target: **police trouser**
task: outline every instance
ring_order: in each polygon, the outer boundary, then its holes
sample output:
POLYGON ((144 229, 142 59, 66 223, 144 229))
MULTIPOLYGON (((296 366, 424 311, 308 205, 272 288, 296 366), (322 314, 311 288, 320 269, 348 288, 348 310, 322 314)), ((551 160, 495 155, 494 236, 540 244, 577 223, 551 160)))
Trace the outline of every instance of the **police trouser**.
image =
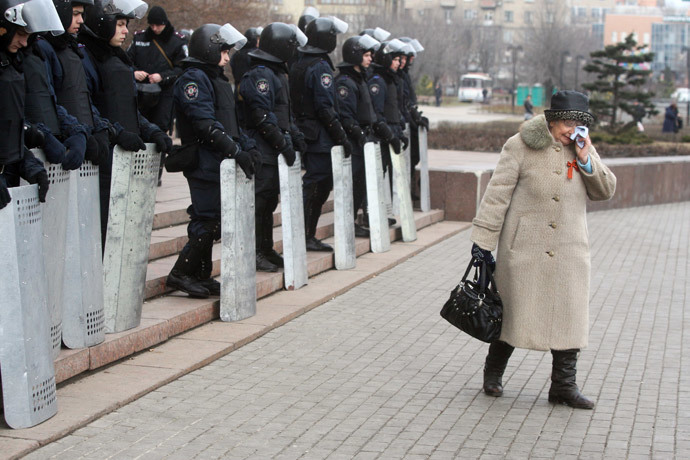
POLYGON ((364 201, 366 197, 366 186, 365 163, 364 156, 357 153, 352 155, 352 170, 353 192, 353 202, 354 214, 355 220, 360 209, 363 209, 364 201))
POLYGON ((381 150, 382 170, 385 178, 385 173, 388 172, 388 176, 390 189, 392 192, 392 179, 393 175, 392 170, 392 162, 391 158, 392 150, 389 144, 385 142, 380 143, 381 150))
POLYGON ((212 271, 212 254, 213 242, 219 240, 221 236, 221 204, 220 183, 192 178, 187 178, 192 203, 187 210, 191 220, 188 226, 188 236, 189 240, 181 252, 175 265, 174 270, 189 276, 194 276, 201 280, 210 278, 212 271))
POLYGON ((415 174, 415 166, 419 163, 420 159, 419 132, 417 127, 410 126, 410 153, 411 165, 410 170, 411 174, 410 181, 410 190, 413 195, 416 189, 415 174))
POLYGON ((8 165, 0 165, 0 170, 2 170, 2 173, 0 173, 0 181, 5 184, 7 188, 20 186, 20 163, 16 162, 8 165))
POLYGON ((333 188, 333 179, 331 155, 330 152, 322 152, 314 153, 310 152, 305 159, 306 172, 303 178, 303 195, 305 222, 305 235, 307 239, 311 238, 315 236, 319 218, 321 214, 322 207, 333 188))
POLYGON ((99 187, 101 230, 102 244, 102 251, 104 251, 105 247, 109 209, 109 201, 111 184, 113 155, 113 147, 111 146, 109 155, 106 161, 99 163, 99 187))
POLYGON ((278 166, 264 163, 255 177, 255 225, 256 251, 264 253, 269 252, 273 249, 273 214, 277 207, 279 201, 280 187, 278 166))
MULTIPOLYGON (((152 107, 146 107, 138 106, 141 113, 146 119, 160 128, 164 132, 171 134, 173 113, 173 99, 172 90, 164 89, 161 94, 158 103, 152 107)), ((159 171, 159 179, 161 177, 166 156, 166 152, 161 152, 159 171)))

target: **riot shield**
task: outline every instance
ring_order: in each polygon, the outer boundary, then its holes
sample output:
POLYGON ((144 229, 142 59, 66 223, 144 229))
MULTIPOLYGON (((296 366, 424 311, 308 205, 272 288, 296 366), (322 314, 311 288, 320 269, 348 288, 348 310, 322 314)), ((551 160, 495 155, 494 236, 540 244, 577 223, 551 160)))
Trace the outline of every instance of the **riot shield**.
POLYGON ((337 270, 351 269, 356 266, 356 258, 354 224, 354 214, 352 172, 352 157, 345 158, 343 146, 334 146, 331 150, 331 154, 333 174, 334 204, 334 233, 335 245, 334 249, 335 265, 337 270))
POLYGON ((300 152, 298 152, 293 166, 288 166, 282 154, 278 156, 279 175, 281 199, 284 269, 284 285, 286 290, 295 290, 307 284, 308 278, 307 267, 305 229, 302 188, 300 152))
POLYGON ((63 343, 70 348, 84 348, 103 342, 105 337, 103 305, 103 273, 100 219, 99 180, 99 168, 88 161, 84 161, 80 168, 70 173, 66 246, 69 250, 65 253, 65 267, 63 297, 63 343))
POLYGON ((419 137, 420 165, 420 207, 423 212, 428 212, 431 210, 430 201, 430 192, 429 171, 428 158, 427 135, 427 131, 424 127, 420 126, 418 127, 419 137))
POLYGON ((410 177, 410 171, 406 164, 406 156, 402 154, 398 155, 392 155, 392 165, 394 180, 396 187, 399 206, 401 228, 403 241, 408 242, 415 241, 417 238, 409 183, 410 177))
POLYGON ((221 281, 220 316, 222 321, 237 321, 256 315, 256 295, 255 208, 254 180, 248 179, 235 160, 227 159, 221 163, 221 227, 222 231, 221 244, 221 281))
POLYGON ((106 332, 112 333, 119 332, 133 328, 140 324, 142 308, 145 292, 145 284, 154 211, 160 155, 156 150, 154 144, 147 144, 147 149, 136 152, 126 152, 118 146, 114 147, 109 212, 103 263, 104 269, 104 307, 106 332))
POLYGON ((364 146, 366 186, 367 192, 367 207, 369 218, 371 251, 375 253, 385 252, 390 249, 390 237, 386 212, 386 199, 385 190, 388 186, 384 182, 383 169, 381 157, 381 152, 379 143, 367 142, 364 146))
POLYGON ((2 293, 0 297, 0 362, 5 420, 9 426, 16 429, 34 426, 53 416, 57 411, 55 374, 50 336, 50 318, 46 297, 46 282, 42 240, 43 234, 40 205, 36 185, 28 185, 9 189, 13 201, 0 211, 0 233, 2 240, 0 247, 0 289, 2 293))

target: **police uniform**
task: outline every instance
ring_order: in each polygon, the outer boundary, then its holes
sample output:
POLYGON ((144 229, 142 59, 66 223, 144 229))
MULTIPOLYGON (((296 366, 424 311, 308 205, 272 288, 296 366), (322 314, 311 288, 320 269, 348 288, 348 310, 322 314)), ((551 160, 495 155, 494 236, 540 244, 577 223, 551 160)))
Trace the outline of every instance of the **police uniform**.
POLYGON ((234 83, 238 89, 242 78, 251 68, 251 58, 249 53, 258 47, 248 44, 234 53, 231 58, 229 63, 233 77, 234 83))
MULTIPOLYGON (((368 83, 370 93, 374 109, 377 115, 377 119, 384 122, 390 130, 392 137, 401 138, 403 135, 403 121, 400 109, 400 102, 401 94, 399 94, 398 78, 396 74, 390 70, 374 64, 374 69, 373 74, 368 83)), ((384 171, 389 171, 389 176, 392 180, 391 162, 389 145, 391 138, 381 143, 382 151, 382 159, 384 166, 384 171)))

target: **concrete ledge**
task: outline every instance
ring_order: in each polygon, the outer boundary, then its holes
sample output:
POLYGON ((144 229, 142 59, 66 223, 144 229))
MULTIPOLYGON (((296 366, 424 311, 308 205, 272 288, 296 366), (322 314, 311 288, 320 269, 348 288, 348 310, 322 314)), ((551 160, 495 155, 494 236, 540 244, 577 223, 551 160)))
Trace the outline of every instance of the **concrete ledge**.
MULTIPOLYGON (((98 418, 234 350, 342 293, 406 260, 427 248, 468 228, 469 223, 441 222, 418 231, 418 240, 410 243, 395 242, 388 253, 380 254, 367 253, 360 257, 356 269, 344 271, 331 270, 309 280, 308 285, 296 291, 280 291, 259 301, 256 315, 245 320, 232 323, 213 321, 154 346, 149 344, 138 354, 125 361, 121 361, 100 372, 89 374, 58 386, 58 403, 60 408, 56 416, 36 427, 23 430, 12 430, 5 427, 0 428, 0 459, 18 458, 46 444, 69 434, 98 418)), ((176 312, 189 312, 175 298, 167 297, 170 312, 165 313, 164 309, 153 309, 157 317, 174 317, 176 312)), ((145 340, 131 340, 133 348, 144 344, 145 340)), ((196 304, 203 303, 185 297, 186 303, 196 304)))

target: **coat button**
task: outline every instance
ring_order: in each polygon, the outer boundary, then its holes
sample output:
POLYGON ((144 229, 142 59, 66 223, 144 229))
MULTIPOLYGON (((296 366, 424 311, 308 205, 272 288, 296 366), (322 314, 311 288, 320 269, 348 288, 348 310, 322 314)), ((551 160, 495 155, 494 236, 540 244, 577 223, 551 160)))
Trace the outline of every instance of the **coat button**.
POLYGON ((559 202, 560 200, 560 199, 559 195, 555 195, 552 199, 556 202, 559 202))
POLYGON ((558 175, 562 174, 561 173, 561 171, 559 170, 555 170, 554 173, 558 175))
POLYGON ((552 257, 556 254, 552 251, 548 251, 547 254, 551 257, 552 257))
POLYGON ((561 150, 561 148, 559 147, 555 147, 555 150, 558 152, 562 151, 561 150))
POLYGON ((552 222, 548 225, 552 228, 555 229, 557 226, 558 225, 554 222, 552 222))

